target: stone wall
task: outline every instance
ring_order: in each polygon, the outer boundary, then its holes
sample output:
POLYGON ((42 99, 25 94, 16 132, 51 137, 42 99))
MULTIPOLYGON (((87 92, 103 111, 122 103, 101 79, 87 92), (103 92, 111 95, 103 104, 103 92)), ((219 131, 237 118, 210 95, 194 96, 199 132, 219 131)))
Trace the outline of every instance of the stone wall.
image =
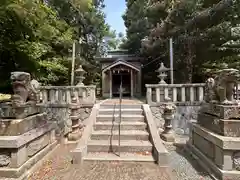
MULTIPOLYGON (((190 104, 181 104, 177 105, 177 111, 175 115, 175 117, 172 123, 175 133, 181 135, 188 135, 189 133, 189 122, 192 121, 196 121, 197 117, 198 110, 200 109, 200 105, 198 104, 192 105, 194 104, 188 105, 190 104)), ((163 110, 160 105, 159 107, 155 106, 156 107, 151 107, 152 113, 154 117, 157 127, 163 129, 164 121, 164 120, 162 117, 163 110)))
POLYGON ((47 113, 47 120, 55 123, 56 136, 64 135, 68 134, 71 130, 71 123, 70 114, 70 110, 68 105, 54 105, 48 104, 50 105, 44 105, 43 103, 42 107, 42 111, 47 113))
MULTIPOLYGON (((70 112, 69 105, 62 105, 58 104, 54 105, 52 104, 46 105, 42 104, 42 111, 47 113, 47 120, 55 123, 56 133, 57 136, 66 135, 72 130, 72 122, 70 118, 70 112)), ((84 107, 84 106, 80 108, 80 120, 84 123, 89 116, 91 112, 92 107, 84 107)))

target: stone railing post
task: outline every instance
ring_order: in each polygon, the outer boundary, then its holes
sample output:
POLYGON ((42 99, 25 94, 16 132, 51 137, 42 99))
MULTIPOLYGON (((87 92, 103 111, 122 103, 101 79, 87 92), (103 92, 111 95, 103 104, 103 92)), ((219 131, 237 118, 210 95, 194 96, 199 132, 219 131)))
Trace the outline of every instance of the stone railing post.
POLYGON ((72 122, 72 130, 68 135, 68 140, 71 141, 77 141, 82 135, 81 128, 82 130, 83 126, 81 122, 80 124, 80 117, 79 113, 80 109, 80 105, 77 103, 77 99, 74 97, 73 96, 70 108, 71 109, 71 113, 70 117, 72 122))
POLYGON ((198 101, 203 101, 204 97, 204 87, 199 87, 198 90, 199 94, 198 97, 198 101))
POLYGON ((161 134, 160 137, 165 141, 169 142, 173 142, 175 141, 175 137, 174 132, 172 128, 172 120, 173 120, 175 115, 174 115, 176 111, 176 107, 174 103, 170 102, 172 100, 169 98, 167 98, 165 99, 166 103, 164 104, 163 117, 165 121, 164 126, 164 130, 161 134))
POLYGON ((152 88, 151 87, 147 87, 147 103, 151 103, 152 101, 152 88))

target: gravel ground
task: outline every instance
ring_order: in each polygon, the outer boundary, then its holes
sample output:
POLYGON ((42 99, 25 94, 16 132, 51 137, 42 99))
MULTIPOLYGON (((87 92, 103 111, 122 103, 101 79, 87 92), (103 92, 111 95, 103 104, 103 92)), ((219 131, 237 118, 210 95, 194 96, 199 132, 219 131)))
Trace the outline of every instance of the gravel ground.
POLYGON ((193 159, 189 153, 185 150, 184 145, 174 145, 176 146, 170 145, 165 145, 168 150, 170 154, 170 166, 172 170, 172 176, 175 177, 176 180, 212 180, 212 179, 208 174, 208 173, 203 170, 197 162, 197 161, 193 159))
POLYGON ((35 172, 30 176, 28 180, 95 180, 202 180, 211 180, 210 177, 186 151, 183 145, 171 145, 169 144, 164 146, 166 146, 170 153, 170 169, 161 168, 156 165, 152 163, 138 163, 134 162, 130 163, 124 162, 84 162, 83 166, 71 164, 71 158, 69 152, 74 146, 60 146, 48 159, 44 161, 43 165, 35 172))

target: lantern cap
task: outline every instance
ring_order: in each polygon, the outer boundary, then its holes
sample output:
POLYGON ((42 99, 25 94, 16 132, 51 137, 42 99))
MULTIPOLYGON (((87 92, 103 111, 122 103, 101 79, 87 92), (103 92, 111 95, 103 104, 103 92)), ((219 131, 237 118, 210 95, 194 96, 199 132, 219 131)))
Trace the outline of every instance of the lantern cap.
POLYGON ((165 67, 163 61, 162 63, 161 61, 160 66, 156 71, 160 73, 163 72, 165 72, 169 70, 170 69, 165 67))

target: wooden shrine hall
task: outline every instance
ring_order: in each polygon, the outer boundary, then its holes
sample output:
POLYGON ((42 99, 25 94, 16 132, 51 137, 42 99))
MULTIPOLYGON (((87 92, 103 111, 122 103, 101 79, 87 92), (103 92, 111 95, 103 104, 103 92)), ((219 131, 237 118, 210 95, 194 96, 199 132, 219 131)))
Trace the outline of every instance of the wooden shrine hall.
POLYGON ((113 51, 109 51, 105 57, 95 58, 100 61, 101 65, 102 73, 102 96, 106 98, 120 97, 119 96, 121 80, 122 82, 122 86, 123 96, 126 97, 140 97, 141 95, 141 86, 142 88, 141 81, 141 75, 142 77, 141 70, 141 58, 134 55, 131 55, 126 52, 128 51, 122 50, 115 50, 113 51))

